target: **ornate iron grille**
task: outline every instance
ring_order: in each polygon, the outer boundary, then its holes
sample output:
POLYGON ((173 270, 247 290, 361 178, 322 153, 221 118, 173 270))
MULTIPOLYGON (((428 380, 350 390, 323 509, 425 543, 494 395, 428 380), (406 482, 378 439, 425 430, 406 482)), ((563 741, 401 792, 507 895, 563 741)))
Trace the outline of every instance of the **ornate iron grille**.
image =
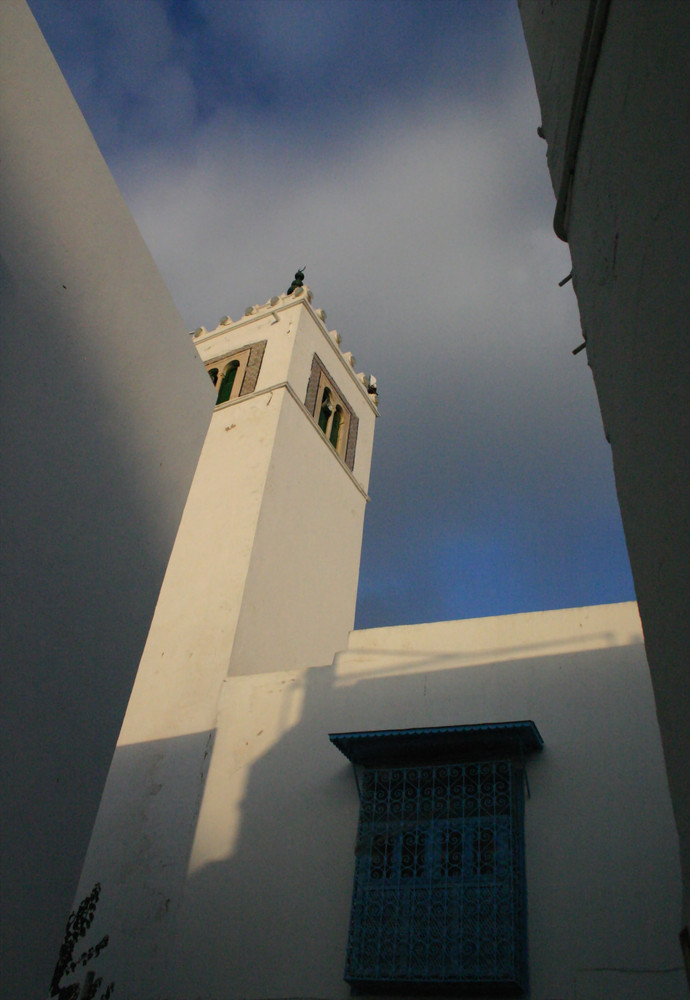
POLYGON ((526 991, 524 868, 522 841, 522 785, 509 760, 494 760, 471 763, 364 769, 361 784, 361 806, 354 889, 345 979, 358 988, 453 987, 456 993, 470 989, 516 996, 526 991))

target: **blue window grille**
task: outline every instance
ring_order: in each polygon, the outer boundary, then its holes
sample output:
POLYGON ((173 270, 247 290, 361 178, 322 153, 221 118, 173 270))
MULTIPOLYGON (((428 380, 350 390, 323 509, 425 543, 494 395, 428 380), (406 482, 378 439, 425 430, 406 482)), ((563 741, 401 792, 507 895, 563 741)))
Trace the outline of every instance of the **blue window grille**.
MULTIPOLYGON (((512 748, 500 739, 483 744, 484 759, 463 759, 463 738, 475 734, 470 749, 478 750, 477 733, 482 727, 448 727, 442 730, 425 730, 331 736, 332 741, 357 764, 364 764, 359 777, 360 815, 345 979, 359 991, 477 993, 520 997, 527 992, 526 913, 523 837, 523 805, 522 742, 516 729, 511 732, 512 748), (521 755, 497 756, 496 751, 519 748, 521 755), (380 766, 387 749, 396 766, 380 766)), ((533 723, 504 725, 530 725, 540 748, 541 740, 533 723)))

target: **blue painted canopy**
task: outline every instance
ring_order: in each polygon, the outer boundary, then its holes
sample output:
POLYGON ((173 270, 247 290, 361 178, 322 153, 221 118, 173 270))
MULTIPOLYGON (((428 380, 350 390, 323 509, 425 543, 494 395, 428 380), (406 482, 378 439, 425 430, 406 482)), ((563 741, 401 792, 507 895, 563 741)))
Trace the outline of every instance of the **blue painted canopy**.
POLYGON ((355 732, 329 734, 330 741, 353 763, 368 766, 423 763, 450 759, 475 753, 482 754, 540 751, 543 746, 543 740, 534 722, 530 720, 455 726, 355 732))

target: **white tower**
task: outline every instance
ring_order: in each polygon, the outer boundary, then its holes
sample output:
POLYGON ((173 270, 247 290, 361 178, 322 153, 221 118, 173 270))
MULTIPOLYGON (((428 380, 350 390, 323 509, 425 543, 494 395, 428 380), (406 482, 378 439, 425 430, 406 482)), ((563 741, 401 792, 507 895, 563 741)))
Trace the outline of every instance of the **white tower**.
MULTIPOLYGON (((298 285, 293 292, 248 309, 237 323, 225 317, 215 331, 196 330, 194 340, 219 395, 176 539, 106 785, 78 893, 82 899, 97 880, 103 887, 95 929, 110 936, 110 945, 98 958, 99 969, 124 997, 155 996, 165 980, 177 920, 190 870, 226 850, 228 809, 222 785, 207 781, 216 741, 227 722, 226 705, 239 699, 232 679, 330 664, 353 626, 363 523, 376 414, 375 379, 354 372, 354 357, 339 350, 340 337, 326 328, 324 311, 312 308, 310 290, 298 285), (219 826, 212 818, 220 813, 226 821, 219 826)), ((224 745, 232 745, 233 733, 225 731, 224 745)))

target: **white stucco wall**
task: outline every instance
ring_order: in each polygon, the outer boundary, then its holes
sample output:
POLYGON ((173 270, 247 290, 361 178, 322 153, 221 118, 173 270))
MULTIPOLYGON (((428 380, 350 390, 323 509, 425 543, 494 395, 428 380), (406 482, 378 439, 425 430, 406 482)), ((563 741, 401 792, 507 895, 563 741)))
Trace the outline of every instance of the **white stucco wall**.
POLYGON ((355 359, 341 349, 337 333, 328 328, 323 311, 315 307, 310 290, 305 286, 303 290, 292 295, 275 296, 265 304, 252 307, 241 319, 222 324, 212 331, 201 329, 195 333, 194 341, 201 357, 206 363, 264 339, 268 341, 255 391, 265 390, 288 382, 299 402, 304 402, 314 353, 318 355, 359 420, 357 444, 353 472, 355 478, 365 492, 368 487, 374 435, 375 398, 367 392, 356 370, 355 359))
POLYGON ((288 396, 278 431, 262 502, 260 520, 244 594, 244 601, 233 649, 232 672, 241 674, 286 669, 330 660, 338 648, 343 648, 354 622, 365 500, 335 456, 323 435, 288 396))
POLYGON ((2 335, 3 724, 2 921, 0 996, 20 1000, 44 994, 53 969, 99 799, 173 539, 210 416, 213 394, 181 319, 24 0, 4 0, 0 5, 0 127, 3 148, 0 181, 0 320, 2 335))
POLYGON ((359 417, 357 444, 353 472, 355 477, 364 490, 368 489, 371 465, 375 422, 370 418, 375 407, 371 397, 367 394, 356 374, 357 360, 339 346, 337 333, 328 330, 327 326, 314 315, 314 310, 310 306, 304 308, 299 315, 298 328, 299 335, 296 340, 291 362, 289 377, 299 399, 304 401, 313 353, 318 354, 338 388, 344 395, 355 414, 359 417))
MULTIPOLYGON (((578 151, 568 223, 568 237, 573 263, 573 282, 607 438, 611 445, 617 490, 644 631, 685 873, 685 923, 690 923, 690 621, 690 541, 688 503, 690 492, 690 420, 687 412, 690 377, 690 342, 688 336, 690 251, 686 234, 690 226, 690 194, 686 170, 690 157, 690 64, 686 58, 690 41, 690 6, 683 0, 650 3, 639 0, 612 0, 578 151)), ((578 58, 588 4, 583 0, 520 0, 520 10, 537 88, 554 191, 558 189, 578 58)))
MULTIPOLYGON (((627 604, 355 632, 331 666, 229 676, 220 690, 213 743, 198 786, 199 817, 188 830, 187 857, 176 860, 178 897, 161 901, 146 928, 146 948, 118 939, 111 911, 121 892, 122 874, 100 872, 104 896, 93 934, 111 933, 111 946, 99 957, 98 968, 126 998, 262 998, 315 997, 343 1000, 350 995, 343 976, 352 883, 358 802, 351 766, 328 741, 329 732, 533 719, 545 739, 545 750, 527 761, 531 796, 525 805, 531 1000, 580 1000, 583 996, 614 1000, 678 1000, 686 994, 675 942, 680 899, 680 873, 672 815, 636 605, 627 604)), ((117 756, 136 773, 142 758, 174 753, 182 779, 196 769, 197 736, 119 747, 117 756)), ((135 817, 144 799, 133 800, 129 815, 135 817)))
POLYGON ((201 850, 195 838, 200 803, 226 696, 236 676, 264 675, 329 662, 346 641, 353 624, 366 493, 359 479, 346 467, 302 404, 315 350, 330 370, 341 369, 336 377, 347 402, 360 416, 358 442, 364 458, 355 461, 355 471, 367 482, 376 410, 362 385, 348 371, 337 347, 304 298, 195 338, 205 362, 265 338, 267 342, 255 390, 216 407, 171 556, 100 807, 76 898, 83 898, 97 880, 105 887, 98 909, 98 926, 108 926, 111 943, 98 962, 122 995, 137 998, 165 994, 190 852, 201 850))

